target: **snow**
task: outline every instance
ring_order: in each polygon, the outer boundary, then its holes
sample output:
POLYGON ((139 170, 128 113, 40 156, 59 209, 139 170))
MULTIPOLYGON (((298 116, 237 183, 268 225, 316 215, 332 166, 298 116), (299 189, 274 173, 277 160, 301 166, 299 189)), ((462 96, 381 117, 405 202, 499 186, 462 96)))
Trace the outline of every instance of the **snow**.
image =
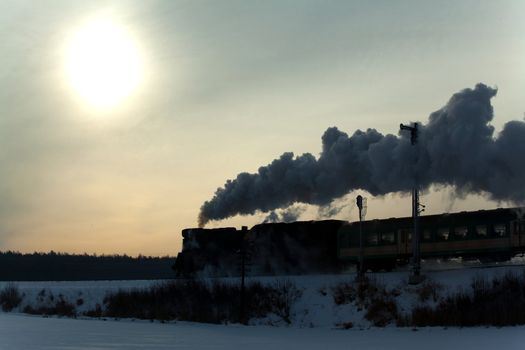
POLYGON ((368 349, 401 349, 408 350, 425 348, 425 350, 461 349, 492 350, 499 348, 510 349, 523 349, 525 345, 525 327, 453 329, 425 328, 414 331, 410 329, 394 328, 359 330, 347 330, 263 327, 265 326, 214 325, 180 322, 167 324, 143 322, 89 320, 33 317, 17 314, 0 314, 0 349, 22 349, 26 350, 47 349, 79 350, 100 349, 234 349, 266 350, 271 349, 334 349, 338 348, 367 350, 368 349))
MULTIPOLYGON (((127 290, 135 288, 145 288, 163 281, 155 280, 113 280, 111 281, 57 281, 15 282, 15 284, 23 295, 23 300, 19 309, 22 310, 24 306, 29 305, 34 307, 40 305, 51 305, 53 301, 60 297, 76 306, 77 312, 81 313, 95 308, 97 304, 103 305, 103 300, 106 294, 120 290, 127 290), (81 299, 83 304, 76 303, 81 299)), ((0 282, 0 289, 1 289, 11 282, 0 282)))
MULTIPOLYGON (((335 305, 333 299, 333 288, 339 283, 346 282, 353 283, 356 274, 340 274, 338 275, 316 275, 284 277, 292 280, 303 293, 302 297, 296 302, 292 310, 292 325, 298 327, 317 327, 332 328, 339 324, 350 322, 356 327, 361 329, 370 327, 370 323, 363 318, 365 311, 359 309, 353 304, 335 305)), ((521 265, 496 265, 492 267, 483 267, 476 265, 466 267, 453 261, 445 263, 435 262, 427 263, 423 272, 426 278, 425 283, 434 283, 440 286, 439 292, 442 298, 459 290, 468 290, 474 277, 483 277, 489 280, 495 277, 501 277, 507 273, 520 274, 525 273, 525 267, 521 265)), ((408 285, 409 268, 402 271, 366 274, 389 291, 396 289, 401 294, 395 299, 401 312, 408 312, 416 306, 421 305, 417 292, 420 286, 408 285)), ((252 324, 265 324, 280 325, 271 319, 268 321, 263 319, 252 321, 252 324)), ((268 283, 275 282, 276 277, 259 277, 252 279, 268 283)), ((431 299, 426 304, 436 304, 431 299)))
MULTIPOLYGON (((351 322, 355 328, 365 329, 370 327, 370 322, 363 318, 365 311, 354 304, 335 305, 333 297, 333 290, 336 285, 343 282, 353 283, 355 273, 334 275, 313 275, 278 277, 272 276, 247 278, 247 283, 254 281, 271 284, 279 280, 291 280, 303 294, 294 304, 291 311, 291 326, 299 328, 333 328, 340 324, 351 322)), ((37 309, 40 306, 52 306, 59 297, 74 305, 79 316, 89 310, 94 310, 97 305, 104 306, 104 298, 107 294, 121 289, 144 288, 166 281, 89 281, 67 282, 15 282, 23 296, 23 300, 19 308, 12 311, 22 311, 27 304, 37 309)), ((488 279, 508 273, 521 274, 525 272, 523 265, 495 266, 491 268, 465 265, 452 261, 444 264, 437 261, 424 263, 424 273, 428 282, 440 285, 440 293, 442 297, 461 289, 467 290, 474 277, 482 276, 488 279)), ((400 295, 395 299, 401 312, 408 312, 414 307, 422 304, 418 298, 417 287, 408 285, 409 270, 405 270, 388 273, 371 273, 367 275, 389 290, 398 290, 400 295)), ((252 319, 249 324, 256 325, 290 326, 274 314, 262 319, 252 319)), ((222 282, 239 283, 239 278, 221 278, 222 282)), ((0 282, 0 288, 4 287, 8 282, 0 282)), ((426 304, 433 304, 430 299, 426 304)))
MULTIPOLYGON (((78 313, 92 309, 98 304, 102 305, 106 294, 120 289, 145 288, 162 281, 15 282, 24 298, 21 306, 12 313, 0 313, 0 349, 181 349, 227 349, 248 347, 252 350, 273 348, 302 349, 338 348, 359 349, 437 349, 456 348, 493 350, 498 347, 509 349, 525 349, 525 327, 450 329, 436 328, 400 328, 390 325, 383 329, 371 327, 370 322, 364 319, 364 311, 357 308, 355 304, 335 305, 333 298, 333 289, 339 282, 353 282, 355 274, 290 276, 277 279, 293 281, 302 294, 292 308, 290 325, 275 315, 250 321, 251 326, 202 324, 183 322, 163 323, 133 320, 91 319, 84 317, 77 319, 32 316, 18 313, 26 305, 36 306, 51 302, 49 297, 62 298, 77 306, 78 313), (347 330, 339 329, 339 324, 352 322, 354 328, 347 330), (83 299, 82 305, 77 303, 78 299, 83 299)), ((453 261, 445 264, 438 262, 427 262, 424 266, 424 273, 428 281, 440 285, 440 292, 443 296, 461 289, 468 289, 473 277, 484 277, 488 279, 508 273, 521 274, 525 272, 522 263, 508 266, 496 265, 492 267, 468 266, 453 261)), ((400 292, 396 301, 401 311, 407 311, 419 304, 417 287, 406 284, 409 273, 406 269, 401 271, 369 274, 370 277, 390 290, 396 289, 400 292)), ((276 283, 277 277, 251 277, 246 282, 276 283)), ((239 278, 220 279, 230 283, 239 283, 239 278)), ((8 283, 0 282, 0 289, 8 283)))

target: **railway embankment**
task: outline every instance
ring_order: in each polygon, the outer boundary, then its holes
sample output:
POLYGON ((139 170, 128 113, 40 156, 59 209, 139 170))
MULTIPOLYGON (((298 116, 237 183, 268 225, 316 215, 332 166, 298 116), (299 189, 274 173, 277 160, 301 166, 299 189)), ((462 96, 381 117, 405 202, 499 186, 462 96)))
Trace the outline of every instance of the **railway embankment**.
POLYGON ((152 281, 36 282, 19 282, 0 285, 0 303, 5 312, 15 312, 73 317, 92 317, 110 319, 143 319, 162 322, 187 321, 226 324, 241 323, 254 326, 261 325, 296 327, 353 328, 386 327, 420 327, 431 326, 454 327, 523 325, 525 321, 525 267, 518 265, 468 268, 452 266, 438 270, 426 269, 426 279, 419 285, 408 285, 408 270, 389 273, 370 273, 364 280, 356 281, 354 274, 289 276, 285 277, 249 277, 243 295, 238 278, 224 278, 186 279, 152 281))

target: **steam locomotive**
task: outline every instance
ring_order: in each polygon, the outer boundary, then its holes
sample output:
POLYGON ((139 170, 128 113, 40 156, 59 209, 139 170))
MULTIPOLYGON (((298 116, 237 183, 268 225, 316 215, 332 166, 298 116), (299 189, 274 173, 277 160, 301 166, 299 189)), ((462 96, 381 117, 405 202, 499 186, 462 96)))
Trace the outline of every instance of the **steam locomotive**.
MULTIPOLYGON (((307 221, 288 223, 268 223, 256 225, 249 230, 237 230, 233 228, 209 229, 183 229, 183 248, 177 258, 174 268, 179 276, 189 276, 197 274, 220 276, 238 275, 239 253, 244 248, 248 253, 250 274, 257 275, 304 274, 319 273, 338 273, 359 261, 361 231, 363 245, 364 267, 373 271, 393 269, 397 265, 406 263, 410 259, 413 222, 411 217, 349 222, 337 220, 307 221)), ((505 261, 516 255, 525 253, 525 208, 509 208, 424 216, 419 217, 421 255, 422 259, 434 257, 438 258, 459 257, 466 259, 478 259, 483 262, 494 261, 505 261)))

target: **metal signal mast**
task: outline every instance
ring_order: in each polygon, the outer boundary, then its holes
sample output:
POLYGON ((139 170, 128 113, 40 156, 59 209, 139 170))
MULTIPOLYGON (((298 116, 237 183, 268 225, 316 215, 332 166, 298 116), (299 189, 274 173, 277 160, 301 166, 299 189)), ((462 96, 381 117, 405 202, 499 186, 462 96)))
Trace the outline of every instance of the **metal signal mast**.
MULTIPOLYGON (((424 209, 424 205, 419 204, 419 189, 417 172, 414 175, 414 186, 412 192, 412 211, 413 223, 412 246, 412 274, 409 279, 409 284, 417 284, 421 282, 423 278, 420 274, 421 267, 420 248, 420 235, 418 223, 419 219, 419 215, 424 209)), ((411 143, 414 147, 417 143, 418 137, 418 124, 414 122, 414 126, 407 126, 400 123, 400 130, 410 131, 411 139, 411 143)))
POLYGON ((364 264, 364 254, 363 243, 362 226, 362 222, 366 214, 367 208, 367 199, 358 194, 356 199, 356 203, 359 210, 359 248, 360 246, 359 255, 358 278, 359 279, 363 278, 365 273, 364 264))

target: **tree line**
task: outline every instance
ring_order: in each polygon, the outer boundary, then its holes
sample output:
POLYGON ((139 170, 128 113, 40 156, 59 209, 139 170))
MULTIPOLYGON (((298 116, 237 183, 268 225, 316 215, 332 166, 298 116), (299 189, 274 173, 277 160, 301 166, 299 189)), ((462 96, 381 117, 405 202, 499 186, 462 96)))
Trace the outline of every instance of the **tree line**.
POLYGON ((172 267, 176 258, 168 256, 161 257, 143 256, 133 257, 126 255, 98 255, 58 253, 53 251, 46 253, 37 252, 33 253, 7 252, 0 252, 0 281, 65 281, 88 280, 129 280, 152 279, 169 279, 175 276, 172 267))

